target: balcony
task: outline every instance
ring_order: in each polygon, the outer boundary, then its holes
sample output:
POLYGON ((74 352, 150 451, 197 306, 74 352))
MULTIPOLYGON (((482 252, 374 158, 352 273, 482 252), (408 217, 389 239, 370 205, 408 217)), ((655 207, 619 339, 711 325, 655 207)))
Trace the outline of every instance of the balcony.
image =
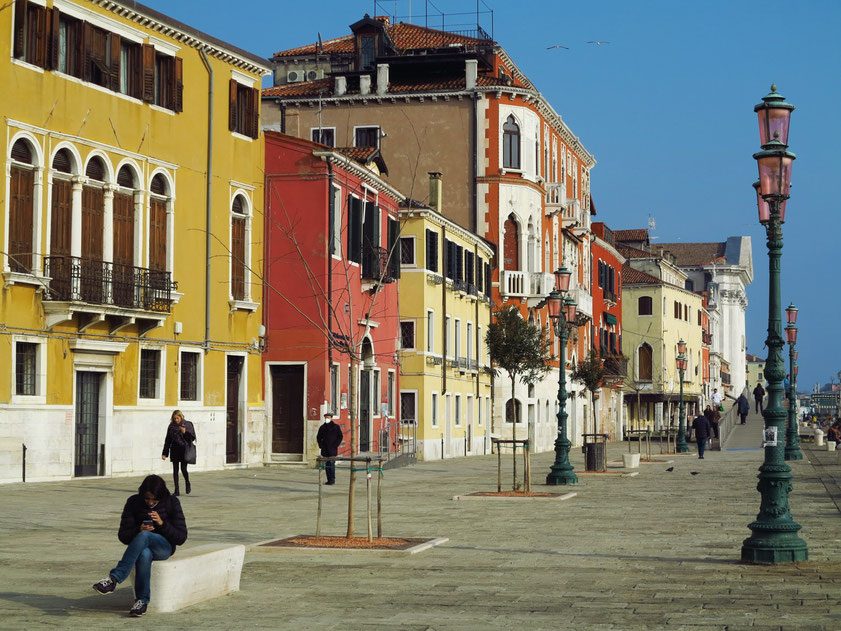
POLYGON ((712 345, 712 334, 704 332, 703 334, 702 332, 702 340, 703 344, 708 346, 712 345))
POLYGON ((44 293, 43 305, 47 318, 47 327, 72 319, 74 314, 79 314, 80 331, 90 325, 108 318, 111 334, 130 324, 137 324, 141 334, 161 324, 170 311, 177 287, 176 283, 172 282, 170 272, 155 270, 93 259, 74 257, 52 256, 45 258, 45 274, 49 280, 49 290, 44 293))
POLYGON ((565 185, 562 183, 546 183, 545 188, 546 192, 545 197, 545 212, 547 216, 552 216, 559 213, 563 210, 566 197, 565 185))
POLYGON ((603 301, 611 303, 614 305, 616 305, 618 301, 617 295, 612 291, 605 289, 603 291, 603 301))
POLYGON ((384 283, 391 283, 395 280, 392 276, 389 267, 389 257, 388 252, 385 248, 372 246, 364 248, 362 254, 362 278, 384 283))
POLYGON ((506 297, 538 298, 542 299, 546 297, 554 287, 554 275, 540 272, 510 271, 502 271, 502 289, 501 293, 506 297))
POLYGON ((577 304, 577 309, 578 313, 583 315, 590 319, 593 317, 593 304, 592 297, 584 288, 579 286, 570 290, 569 294, 577 304))

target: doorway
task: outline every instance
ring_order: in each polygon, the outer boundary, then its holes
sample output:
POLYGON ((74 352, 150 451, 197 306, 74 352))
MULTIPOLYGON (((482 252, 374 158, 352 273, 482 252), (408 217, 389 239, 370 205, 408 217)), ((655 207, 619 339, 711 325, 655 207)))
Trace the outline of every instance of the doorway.
POLYGON ((226 463, 236 463, 240 461, 241 448, 241 383, 244 357, 229 355, 227 359, 227 372, 226 387, 227 391, 226 404, 226 463))
POLYGON ((76 375, 75 437, 74 476, 78 477, 98 475, 100 466, 99 451, 99 442, 100 394, 102 373, 95 372, 79 371, 76 375))
POLYGON ((271 365, 270 370, 272 389, 272 453, 303 453, 304 417, 304 365, 271 365))
POLYGON ((359 415, 359 452, 366 452, 370 451, 370 426, 372 417, 371 402, 371 370, 360 370, 359 415))

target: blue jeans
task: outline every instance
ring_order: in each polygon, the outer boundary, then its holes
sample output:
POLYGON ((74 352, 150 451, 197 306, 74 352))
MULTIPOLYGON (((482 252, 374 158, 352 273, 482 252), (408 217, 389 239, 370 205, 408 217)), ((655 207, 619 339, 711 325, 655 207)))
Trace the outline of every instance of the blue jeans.
POLYGON ((150 598, 151 565, 153 560, 164 560, 170 557, 172 553, 172 546, 162 535, 149 531, 141 531, 127 547, 122 558, 115 568, 111 570, 110 575, 117 583, 122 583, 130 574, 132 567, 136 568, 135 589, 135 595, 137 599, 149 604, 150 598))
POLYGON ((705 438, 701 439, 699 438, 695 441, 697 442, 698 452, 699 457, 703 457, 705 452, 706 447, 709 439, 705 438))

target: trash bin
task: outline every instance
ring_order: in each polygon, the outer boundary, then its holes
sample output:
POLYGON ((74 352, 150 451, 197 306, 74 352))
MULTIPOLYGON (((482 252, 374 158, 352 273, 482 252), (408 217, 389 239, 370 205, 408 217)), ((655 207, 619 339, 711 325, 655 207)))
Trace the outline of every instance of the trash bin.
POLYGON ((602 442, 586 443, 585 460, 585 471, 602 471, 604 464, 604 454, 605 444, 602 442))

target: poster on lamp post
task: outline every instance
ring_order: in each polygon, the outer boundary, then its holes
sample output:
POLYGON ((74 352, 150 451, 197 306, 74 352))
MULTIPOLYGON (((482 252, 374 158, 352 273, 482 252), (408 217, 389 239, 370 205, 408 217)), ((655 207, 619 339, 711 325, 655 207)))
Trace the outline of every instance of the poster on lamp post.
POLYGON ((777 436, 778 428, 775 426, 769 426, 764 428, 763 441, 763 447, 777 447, 777 436))

